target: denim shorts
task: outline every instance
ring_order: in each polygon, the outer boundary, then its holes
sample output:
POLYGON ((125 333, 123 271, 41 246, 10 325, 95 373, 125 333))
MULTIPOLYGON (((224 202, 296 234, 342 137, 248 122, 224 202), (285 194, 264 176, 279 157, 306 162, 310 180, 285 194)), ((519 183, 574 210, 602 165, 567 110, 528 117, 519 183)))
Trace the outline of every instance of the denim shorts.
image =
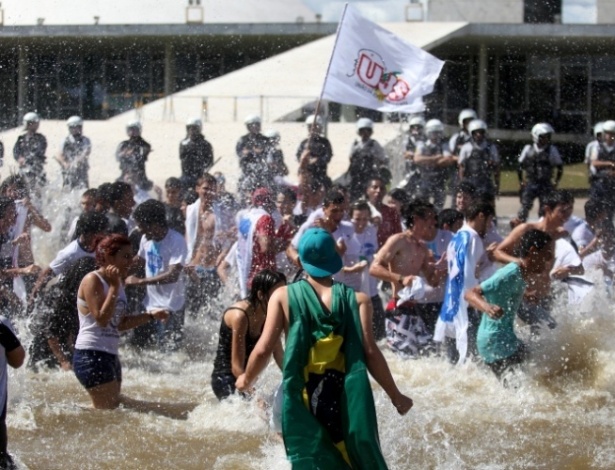
POLYGON ((95 350, 81 350, 75 349, 73 359, 73 368, 76 376, 80 383, 87 389, 111 382, 115 380, 121 383, 122 377, 121 366, 118 355, 95 350))

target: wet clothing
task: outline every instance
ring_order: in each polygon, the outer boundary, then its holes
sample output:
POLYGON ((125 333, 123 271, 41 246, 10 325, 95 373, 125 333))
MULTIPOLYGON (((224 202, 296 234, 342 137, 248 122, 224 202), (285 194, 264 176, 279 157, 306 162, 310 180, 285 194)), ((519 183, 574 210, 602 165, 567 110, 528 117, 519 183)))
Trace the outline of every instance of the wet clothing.
MULTIPOLYGON (((308 164, 307 169, 312 175, 317 182, 324 183, 327 177, 327 168, 332 158, 333 154, 332 147, 329 140, 325 137, 320 135, 314 135, 311 137, 310 149, 310 154, 316 161, 308 164)), ((309 142, 310 138, 305 138, 300 144, 296 153, 297 160, 299 161, 302 154, 309 142)))
POLYGON ((374 403, 365 363, 361 325, 355 291, 335 282, 332 287, 332 305, 330 310, 323 305, 315 291, 305 279, 288 286, 289 323, 283 370, 283 386, 284 398, 282 420, 283 436, 287 455, 294 468, 359 469, 387 469, 380 449, 374 403))
POLYGON ((122 370, 118 355, 96 350, 75 350, 73 361, 73 369, 76 376, 80 383, 87 389, 115 381, 122 382, 122 370))
POLYGON ((136 180, 132 182, 139 186, 143 189, 147 191, 153 187, 153 183, 146 176, 145 164, 151 151, 151 145, 140 136, 137 136, 121 142, 116 151, 116 157, 120 164, 121 175, 119 180, 123 180, 124 176, 130 172, 134 174, 136 180))
POLYGON ((62 169, 63 181, 63 186, 71 189, 78 188, 89 188, 89 183, 88 176, 89 166, 88 157, 91 151, 91 143, 89 138, 82 135, 74 136, 70 134, 62 142, 60 152, 69 165, 68 169, 62 169))
POLYGON ((521 274, 520 266, 516 263, 509 263, 481 284, 483 295, 488 303, 500 306, 503 310, 503 316, 498 319, 493 319, 483 312, 477 336, 478 351, 483 360, 488 364, 505 359, 516 353, 520 346, 520 342, 514 331, 514 322, 522 300, 524 291, 527 286, 521 274))
POLYGON ((43 134, 36 133, 31 136, 24 132, 18 138, 13 149, 14 160, 18 161, 22 157, 25 161, 23 165, 19 167, 19 174, 25 177, 29 184, 31 190, 35 188, 44 186, 47 182, 44 166, 46 159, 47 140, 43 134))
POLYGON ((245 337, 246 349, 244 369, 247 364, 248 359, 260 337, 252 338, 249 334, 249 330, 250 318, 246 311, 237 307, 231 307, 223 311, 219 334, 218 346, 214 362, 214 366, 211 378, 212 380, 212 388, 218 399, 222 400, 235 392, 235 384, 236 378, 232 372, 232 330, 226 323, 224 319, 225 314, 230 310, 239 310, 245 315, 248 322, 248 331, 245 337))
POLYGON ((17 468, 12 466, 12 460, 7 451, 7 430, 6 421, 8 376, 7 365, 7 358, 6 353, 13 351, 21 346, 20 342, 10 321, 5 316, 0 316, 0 409, 2 411, 0 415, 0 468, 17 468))
POLYGON ((198 179, 213 166, 214 158, 213 146, 206 140, 202 134, 199 134, 192 139, 188 138, 181 141, 179 149, 179 155, 181 166, 181 179, 185 188, 194 188, 198 179))

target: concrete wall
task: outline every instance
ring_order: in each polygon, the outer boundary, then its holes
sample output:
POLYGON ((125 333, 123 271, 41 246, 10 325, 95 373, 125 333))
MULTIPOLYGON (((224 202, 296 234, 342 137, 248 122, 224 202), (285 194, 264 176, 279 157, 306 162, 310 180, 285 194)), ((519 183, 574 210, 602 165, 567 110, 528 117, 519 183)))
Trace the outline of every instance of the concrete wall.
POLYGON ((596 0, 596 18, 598 24, 615 24, 615 1, 611 0, 596 0))
POLYGON ((523 0, 491 0, 487 1, 465 0, 429 0, 427 16, 429 21, 460 21, 476 23, 523 23, 524 13, 524 7, 523 0))

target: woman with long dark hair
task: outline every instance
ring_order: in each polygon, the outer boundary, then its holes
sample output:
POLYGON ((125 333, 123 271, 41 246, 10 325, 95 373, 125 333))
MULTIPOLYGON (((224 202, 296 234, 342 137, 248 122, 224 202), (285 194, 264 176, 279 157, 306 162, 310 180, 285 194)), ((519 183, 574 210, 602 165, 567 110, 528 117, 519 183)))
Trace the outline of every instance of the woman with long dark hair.
MULTIPOLYGON (((248 297, 235 303, 224 311, 221 322, 218 347, 211 379, 212 389, 219 400, 224 399, 235 392, 235 380, 243 373, 250 354, 261 335, 266 318, 267 306, 270 297, 276 289, 286 284, 286 277, 282 273, 270 270, 262 270, 254 276, 248 297)), ((278 366, 282 366, 283 353, 281 342, 276 347, 273 354, 278 366)))

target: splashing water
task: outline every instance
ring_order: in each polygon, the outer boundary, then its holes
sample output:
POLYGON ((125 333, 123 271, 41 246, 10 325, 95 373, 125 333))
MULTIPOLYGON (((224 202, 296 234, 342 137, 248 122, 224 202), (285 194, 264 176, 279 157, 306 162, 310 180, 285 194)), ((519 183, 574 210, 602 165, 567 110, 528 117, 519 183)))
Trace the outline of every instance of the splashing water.
MULTIPOLYGON (((383 451, 391 469, 425 468, 442 469, 510 469, 535 468, 556 469, 615 468, 614 440, 615 344, 612 340, 615 330, 612 303, 599 287, 579 307, 569 307, 560 298, 553 313, 559 325, 555 330, 542 330, 538 339, 529 340, 527 328, 518 324, 518 334, 529 342, 533 355, 525 370, 508 378, 510 387, 505 389, 490 371, 475 362, 457 368, 438 358, 404 360, 384 351, 399 387, 413 398, 415 405, 408 415, 400 418, 380 387, 373 385, 383 451)), ((123 365, 123 392, 129 397, 175 404, 200 403, 184 420, 124 410, 91 411, 88 396, 71 372, 45 371, 37 373, 24 369, 10 372, 8 421, 10 450, 23 467, 35 469, 128 469, 167 468, 228 470, 233 469, 289 469, 281 440, 269 430, 266 415, 256 400, 246 401, 236 396, 219 404, 209 385, 220 320, 207 315, 187 320, 185 345, 181 352, 165 354, 122 346, 120 353, 123 365)), ((37 260, 50 260, 60 246, 59 232, 54 231, 53 237, 34 235, 37 260)), ((56 199, 45 213, 55 225, 67 219, 65 207, 76 207, 76 199, 68 196, 56 199)), ((260 397, 269 397, 281 379, 281 374, 272 364, 257 383, 260 397)), ((30 339, 24 321, 17 321, 20 335, 26 345, 30 339)), ((229 292, 222 293, 218 312, 231 302, 229 292)))

